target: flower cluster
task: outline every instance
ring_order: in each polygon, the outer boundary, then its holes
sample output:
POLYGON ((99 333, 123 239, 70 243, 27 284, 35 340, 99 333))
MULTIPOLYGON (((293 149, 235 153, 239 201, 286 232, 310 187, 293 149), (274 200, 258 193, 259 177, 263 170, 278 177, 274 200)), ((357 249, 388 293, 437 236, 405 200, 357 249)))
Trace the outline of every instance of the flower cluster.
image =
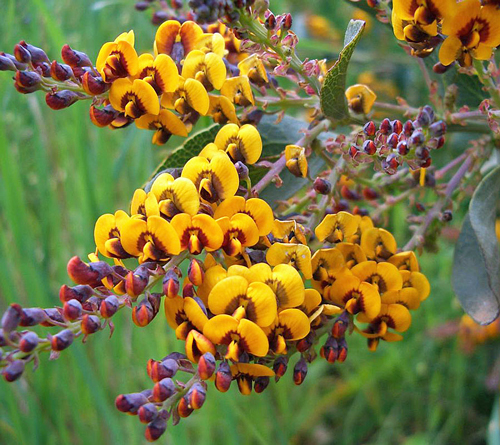
POLYGON ((414 120, 407 120, 404 124, 398 120, 383 119, 377 127, 373 121, 367 122, 355 138, 354 143, 345 147, 345 156, 357 164, 374 162, 376 170, 382 170, 388 174, 395 174, 398 168, 405 162, 413 169, 426 168, 431 165, 431 151, 444 146, 447 126, 443 120, 436 121, 433 109, 429 106, 424 106, 414 120))
MULTIPOLYGON (((276 218, 270 205, 241 187, 238 172, 257 162, 262 154, 262 137, 253 125, 227 124, 220 129, 214 140, 186 163, 177 177, 165 172, 158 173, 145 190, 139 189, 134 193, 129 213, 122 211, 102 215, 95 223, 96 252, 89 255, 88 265, 75 256, 68 264, 68 274, 78 285, 61 287, 60 296, 63 307, 59 309, 25 309, 13 304, 2 318, 2 345, 13 349, 1 362, 5 379, 11 382, 21 375, 27 362, 46 349, 56 355, 80 336, 86 337, 112 324, 109 319, 121 308, 132 306, 132 319, 137 326, 145 327, 157 316, 163 300, 166 319, 178 339, 184 342, 185 354, 174 353, 159 361, 150 360, 147 373, 155 383, 154 389, 119 396, 115 404, 120 411, 138 415, 141 422, 148 423, 146 438, 156 440, 165 430, 167 421, 171 416, 174 424, 202 406, 206 396, 206 380, 215 373, 214 383, 218 390, 226 392, 234 379, 242 395, 265 390, 273 376, 280 378, 286 371, 290 355, 300 353, 293 372, 294 383, 301 384, 307 376, 307 364, 319 356, 315 348, 323 334, 328 334, 326 342, 320 347, 319 355, 329 362, 343 362, 347 356, 346 334, 354 330, 368 339, 369 348, 374 351, 380 341, 398 341, 411 324, 410 310, 416 310, 430 293, 429 283, 420 270, 414 252, 398 252, 395 239, 388 231, 375 227, 369 217, 342 212, 326 215, 320 223, 309 229, 295 220, 276 218), (30 331, 16 332, 16 327, 40 324, 61 326, 61 332, 44 340, 30 331), (188 382, 173 381, 174 374, 180 370, 193 376, 188 382), (100 255, 114 260, 114 266, 98 259, 100 255)), ((293 154, 298 146, 288 146, 285 151, 293 154)))
POLYGON ((442 41, 442 35, 446 36, 439 51, 440 62, 445 66, 451 65, 457 60, 461 66, 470 66, 473 59, 482 60, 487 60, 491 58, 493 49, 500 45, 500 9, 497 2, 484 0, 466 0, 459 2, 455 0, 393 0, 392 23, 395 36, 400 40, 405 40, 412 48, 412 53, 417 56, 424 57, 430 54, 442 41))
POLYGON ((105 43, 100 50, 94 67, 88 56, 65 45, 62 50, 63 63, 49 60, 44 51, 23 41, 16 45, 13 55, 0 53, 0 70, 15 70, 15 88, 22 93, 30 93, 39 90, 46 91, 46 102, 52 108, 57 110, 68 107, 79 100, 91 99, 90 116, 93 123, 100 127, 122 128, 134 122, 137 127, 154 131, 153 144, 162 145, 173 135, 186 137, 200 116, 209 116, 219 124, 231 123, 239 124, 236 107, 245 107, 255 104, 249 78, 267 78, 263 66, 255 61, 246 61, 237 68, 231 69, 228 60, 234 61, 234 53, 238 54, 238 44, 232 34, 224 27, 214 27, 214 32, 205 32, 196 22, 168 20, 159 27, 155 37, 153 54, 147 53, 138 55, 134 47, 134 31, 121 34, 112 42, 105 43), (254 74, 255 67, 259 69, 260 77, 254 74), (226 51, 226 41, 229 47, 226 51))

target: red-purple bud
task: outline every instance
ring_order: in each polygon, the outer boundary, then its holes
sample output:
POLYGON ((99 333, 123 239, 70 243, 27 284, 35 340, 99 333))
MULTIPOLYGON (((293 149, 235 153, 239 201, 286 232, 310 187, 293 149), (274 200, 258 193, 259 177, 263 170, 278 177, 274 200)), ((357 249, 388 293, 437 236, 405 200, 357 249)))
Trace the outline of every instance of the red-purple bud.
POLYGON ((57 308, 49 308, 44 310, 45 318, 40 324, 45 327, 55 326, 55 323, 50 322, 53 321, 60 323, 64 323, 64 319, 63 319, 62 315, 57 308))
POLYGON ((74 334, 70 329, 66 329, 61 331, 52 337, 51 344, 52 350, 57 351, 61 351, 69 347, 73 342, 74 338, 74 334))
POLYGON ((173 381, 169 378, 165 378, 155 384, 153 388, 152 400, 155 402, 160 403, 166 400, 172 396, 176 391, 176 387, 173 381))
POLYGON ((254 389, 256 393, 261 393, 268 387, 270 380, 270 378, 266 376, 260 376, 255 379, 254 385, 254 389))
POLYGON ((68 90, 62 90, 54 92, 50 93, 47 93, 45 97, 46 103, 51 109, 56 110, 60 110, 66 108, 74 104, 79 98, 78 94, 72 91, 68 90))
POLYGON ((24 41, 22 41, 18 44, 21 46, 29 52, 32 63, 36 64, 43 63, 50 63, 49 59, 45 51, 40 48, 37 47, 27 43, 24 41))
POLYGON ((341 193, 342 197, 348 200, 352 201, 356 201, 361 199, 361 196, 354 190, 349 189, 345 184, 341 188, 341 193))
POLYGON ((25 333, 24 333, 21 338, 19 344, 19 348, 22 352, 27 353, 28 353, 34 350, 38 344, 39 340, 39 339, 36 333, 29 331, 25 333))
POLYGON ((167 420, 161 416, 157 416, 151 423, 149 423, 145 431, 145 438, 150 442, 156 441, 163 435, 166 430, 167 426, 167 420))
POLYGON ((202 262, 194 258, 190 261, 190 263, 188 267, 188 277, 191 283, 196 286, 200 286, 203 282, 204 276, 204 272, 202 262))
POLYGON ((311 330, 307 336, 297 342, 296 347, 299 352, 304 352, 306 351, 313 345, 316 334, 314 330, 311 330))
POLYGON ((386 119, 383 119, 381 123, 380 122, 379 130, 381 134, 386 135, 392 132, 392 126, 391 122, 388 118, 384 118, 386 119))
POLYGON ((146 403, 139 408, 138 412, 138 416, 141 423, 149 423, 153 421, 158 415, 158 410, 155 404, 153 403, 146 403))
POLYGON ((330 182, 324 179, 317 177, 314 182, 313 187, 315 191, 319 194, 326 195, 330 193, 332 188, 332 186, 330 182))
POLYGON ((164 379, 173 377, 176 373, 179 367, 177 361, 173 359, 166 359, 162 361, 153 361, 148 362, 148 374, 152 381, 156 383, 164 379))
POLYGON ((338 358, 338 342, 334 337, 329 337, 325 343, 320 350, 320 356, 326 360, 329 363, 333 364, 338 358))
POLYGON ((82 313, 82 305, 79 301, 75 299, 71 299, 71 300, 65 302, 63 306, 63 314, 66 319, 72 321, 77 319, 81 317, 82 313))
POLYGON ((366 187, 365 187, 362 192, 365 199, 369 201, 374 200, 379 198, 379 195, 377 191, 372 188, 366 187))
POLYGON ((272 30, 275 28, 276 24, 276 18, 274 14, 272 13, 270 13, 264 22, 266 29, 271 30, 272 30))
POLYGON ((21 320, 22 314, 22 307, 16 303, 12 303, 3 314, 0 325, 5 333, 9 333, 14 330, 19 326, 21 320))
POLYGON ((144 11, 150 7, 150 2, 146 1, 140 1, 135 4, 135 9, 139 11, 144 11))
POLYGON ((364 133, 368 136, 374 136, 376 132, 376 127, 373 121, 370 121, 366 123, 363 128, 364 133))
POLYGON ((391 133, 386 142, 387 146, 388 146, 394 149, 395 148, 397 147, 399 140, 398 134, 394 133, 391 133))
POLYGON ((449 64, 451 65, 443 65, 442 63, 438 62, 433 67, 433 71, 437 74, 443 74, 446 72, 456 64, 454 63, 449 64))
POLYGON ((285 31, 287 31, 291 29, 292 25, 292 15, 289 13, 288 12, 285 16, 285 18, 282 23, 282 29, 285 31))
POLYGON ((94 73, 89 72, 85 72, 82 77, 82 86, 85 91, 90 95, 99 95, 105 93, 109 89, 111 84, 104 82, 100 76, 98 77, 93 74, 94 73))
POLYGON ((353 145, 349 148, 348 152, 351 157, 351 158, 355 159, 359 151, 357 147, 353 145))
POLYGON ((307 375, 308 369, 306 360, 302 357, 296 364, 294 368, 293 375, 293 379, 295 384, 297 385, 301 385, 305 379, 307 375))
POLYGON ((25 42, 23 41, 18 44, 15 45, 14 50, 14 55, 17 61, 27 64, 31 62, 31 55, 27 49, 21 44, 25 42))
POLYGON ((237 161, 234 165, 238 174, 239 180, 242 181, 248 179, 249 175, 249 170, 247 166, 242 162, 241 161, 237 161))
POLYGON ((96 312, 99 311, 101 302, 102 301, 99 297, 95 296, 91 296, 89 299, 84 302, 82 302, 82 307, 84 311, 92 312, 96 312))
POLYGON ((170 268, 166 273, 163 279, 163 293, 169 298, 173 298, 178 295, 180 288, 179 278, 175 271, 170 268))
POLYGON ((118 299, 115 295, 111 295, 103 300, 101 303, 100 308, 100 313, 103 318, 110 318, 118 311, 119 307, 120 304, 118 299))
POLYGON ((101 276, 98 269, 94 269, 90 267, 90 265, 81 260, 78 256, 74 256, 68 261, 67 266, 67 272, 69 276, 75 283, 80 284, 87 284, 93 287, 95 287, 101 284, 100 281, 105 276, 101 276))
POLYGON ((135 271, 131 271, 127 274, 125 282, 125 288, 128 295, 134 299, 141 295, 148 284, 149 280, 149 272, 147 268, 143 266, 139 266, 135 271))
POLYGON ((375 144, 372 140, 366 140, 363 144, 362 148, 365 153, 369 155, 373 155, 377 152, 377 148, 375 144))
POLYGON ((273 365, 273 369, 275 373, 276 377, 276 381, 277 380, 285 374, 287 370, 288 364, 288 360, 285 356, 280 356, 274 361, 273 365))
POLYGON ((71 287, 66 285, 62 285, 59 292, 59 298, 62 303, 70 300, 75 299, 82 303, 86 301, 87 299, 91 297, 94 291, 91 286, 85 285, 79 285, 71 287))
POLYGON ((398 157, 395 153, 391 153, 387 158, 383 159, 381 164, 383 169, 386 173, 391 175, 395 174, 400 164, 399 163, 398 157))
POLYGON ((33 71, 17 71, 15 76, 15 80, 16 84, 31 91, 35 91, 35 90, 39 89, 40 84, 41 80, 41 76, 37 73, 33 71))
POLYGON ((105 127, 109 125, 118 117, 119 113, 118 111, 114 109, 110 104, 100 109, 95 107, 94 105, 91 105, 89 112, 92 123, 100 128, 105 127))
POLYGON ((403 130, 403 125, 401 121, 399 120, 395 120, 391 122, 391 123, 394 134, 395 132, 398 136, 403 130))
POLYGON ((404 125, 403 129, 403 133, 406 137, 410 137, 415 129, 413 122, 411 120, 407 120, 404 125))
POLYGON ((182 294, 184 298, 188 298, 189 297, 194 298, 195 294, 194 284, 188 282, 184 284, 182 294))
POLYGON ((408 145, 406 141, 400 141, 397 146, 397 150, 398 152, 401 156, 405 156, 409 151, 408 145))
POLYGON ((9 57, 4 53, 0 53, 0 71, 16 71, 17 69, 15 64, 10 57, 9 57))
POLYGON ((430 125, 429 130, 430 134, 434 137, 441 137, 446 133, 447 127, 445 122, 441 120, 430 125))
POLYGON ((152 306, 150 302, 145 298, 136 306, 132 310, 132 319, 135 324, 140 327, 144 327, 148 325, 152 321, 156 315, 152 306))
POLYGON ((179 417, 184 418, 188 417, 193 412, 193 408, 189 406, 189 402, 186 396, 185 396, 180 399, 180 400, 177 406, 177 410, 179 417))
POLYGON ((45 312, 40 308, 26 308, 22 310, 20 325, 24 327, 33 326, 37 325, 41 323, 45 320, 46 316, 45 312))
POLYGON ((338 341, 338 355, 337 360, 339 363, 343 363, 346 360, 348 351, 347 343, 344 337, 338 341))
POLYGON ((215 376, 215 385, 217 389, 221 392, 227 392, 231 384, 232 379, 232 375, 229 366, 227 362, 221 362, 215 376))
POLYGON ((122 394, 118 396, 115 400, 115 405, 118 410, 125 413, 136 414, 140 407, 148 402, 148 400, 144 394, 140 393, 131 393, 129 394, 122 394))
POLYGON ((59 81, 65 81, 69 79, 73 76, 73 73, 70 66, 65 64, 61 64, 54 60, 51 65, 50 68, 50 74, 53 79, 59 81))
POLYGON ((195 410, 200 409, 203 405, 205 401, 206 397, 206 390, 201 383, 195 383, 190 389, 187 394, 186 397, 189 407, 195 410))
POLYGON ((214 374, 216 367, 216 362, 214 356, 210 352, 206 352, 200 359, 198 363, 198 374, 202 380, 208 380, 214 374))
POLYGON ((91 67, 93 66, 88 56, 84 53, 79 51, 74 50, 67 44, 62 47, 61 54, 63 61, 67 64, 72 67, 85 67, 83 66, 91 67))
POLYGON ((421 147, 417 147, 415 151, 415 155, 418 159, 422 160, 426 160, 430 156, 430 152, 428 148, 424 146, 419 146, 421 147))
POLYGON ((12 382, 20 378, 25 368, 25 362, 22 360, 15 360, 8 365, 4 368, 3 368, 1 372, 4 379, 8 382, 12 382))
POLYGON ((94 333, 98 331, 101 327, 101 323, 99 317, 95 315, 86 314, 82 316, 81 327, 82 332, 86 335, 89 335, 94 333))

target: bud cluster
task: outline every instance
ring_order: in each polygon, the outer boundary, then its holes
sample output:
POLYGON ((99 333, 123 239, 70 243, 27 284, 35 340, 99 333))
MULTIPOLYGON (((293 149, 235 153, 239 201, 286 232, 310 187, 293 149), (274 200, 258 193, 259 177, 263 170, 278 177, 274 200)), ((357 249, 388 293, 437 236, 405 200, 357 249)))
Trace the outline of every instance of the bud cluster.
POLYGON ((390 175, 395 174, 398 168, 405 163, 412 169, 427 168, 432 164, 431 151, 441 148, 445 144, 446 124, 443 120, 436 121, 433 109, 428 105, 422 108, 414 120, 408 120, 404 123, 398 120, 383 119, 378 126, 372 121, 367 122, 362 131, 357 134, 353 144, 345 147, 345 157, 352 160, 356 164, 374 162, 376 170, 381 170, 390 175))

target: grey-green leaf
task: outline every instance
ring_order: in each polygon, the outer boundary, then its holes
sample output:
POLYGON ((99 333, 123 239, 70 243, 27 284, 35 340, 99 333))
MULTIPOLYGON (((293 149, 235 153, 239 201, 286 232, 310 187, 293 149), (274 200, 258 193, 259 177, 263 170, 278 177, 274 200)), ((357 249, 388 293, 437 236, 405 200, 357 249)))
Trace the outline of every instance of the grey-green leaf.
POLYGON ((497 318, 500 312, 500 260, 499 247, 495 231, 496 213, 500 195, 500 167, 497 167, 485 177, 475 192, 469 207, 469 212, 465 218, 455 251, 452 280, 453 287, 465 311, 477 322, 483 324, 489 324, 497 318))
POLYGON ((344 48, 340 53, 338 59, 327 74, 322 88, 320 94, 320 101, 322 110, 325 115, 331 119, 338 121, 342 121, 348 117, 349 113, 345 94, 347 69, 352 55, 365 27, 365 22, 361 20, 351 20, 346 31, 344 41, 344 48))

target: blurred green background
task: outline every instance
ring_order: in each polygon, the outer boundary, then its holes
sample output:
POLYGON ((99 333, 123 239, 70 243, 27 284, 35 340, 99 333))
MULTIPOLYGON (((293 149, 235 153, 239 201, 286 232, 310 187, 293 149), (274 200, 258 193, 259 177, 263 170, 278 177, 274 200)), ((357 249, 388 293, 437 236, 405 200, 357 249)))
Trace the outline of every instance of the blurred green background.
MULTIPOLYGON (((377 353, 368 353, 364 340, 356 336, 350 337, 348 362, 331 366, 319 360, 311 366, 303 387, 294 387, 290 372, 277 385, 273 384, 261 395, 241 396, 234 384, 229 393, 221 394, 211 387, 204 408, 168 431, 159 443, 240 444, 358 444, 427 444, 486 443, 488 425, 496 395, 484 384, 498 353, 498 344, 488 344, 465 356, 455 339, 437 339, 432 330, 463 315, 451 289, 450 278, 453 244, 442 240, 438 254, 423 254, 420 262, 432 285, 432 295, 414 315, 413 324, 402 343, 381 344, 377 353)), ((150 133, 130 127, 118 132, 94 127, 88 118, 88 103, 79 103, 58 113, 45 106, 43 94, 21 95, 13 89, 10 73, 0 73, 0 313, 14 300, 25 306, 57 306, 59 285, 69 282, 65 269, 66 261, 75 254, 83 257, 93 249, 93 224, 100 214, 126 207, 134 190, 146 180, 165 152, 150 144, 150 133)), ((90 338, 86 345, 76 344, 53 363, 43 356, 40 368, 14 384, 0 383, 0 444, 25 444, 144 443, 143 424, 116 411, 113 400, 119 393, 139 391, 152 385, 146 374, 146 361, 183 348, 168 328, 161 313, 148 328, 137 329, 125 312, 117 316, 115 334, 110 340, 106 331, 90 338)), ((150 50, 156 29, 149 22, 150 14, 134 11, 134 1, 1 0, 0 51, 12 52, 14 44, 23 39, 45 49, 51 59, 60 59, 60 47, 66 43, 85 52, 94 60, 101 45, 126 30, 135 29, 138 51, 150 50)), ((353 83, 358 78, 375 82, 380 96, 392 100, 404 91, 411 105, 419 106, 423 91, 418 67, 397 45, 389 28, 373 21, 354 58, 350 76, 353 83)), ((308 27, 304 13, 323 15, 333 27, 321 43, 303 38, 302 56, 332 58, 339 52, 342 33, 351 17, 360 13, 343 1, 291 2, 270 1, 274 12, 294 11, 294 28, 301 35, 308 27)), ((403 205, 392 213, 391 226, 401 246, 409 237, 405 215, 409 212, 403 205)), ((448 158, 465 148, 448 144, 448 158)), ((461 219, 457 216, 451 225, 458 227, 461 219)))

